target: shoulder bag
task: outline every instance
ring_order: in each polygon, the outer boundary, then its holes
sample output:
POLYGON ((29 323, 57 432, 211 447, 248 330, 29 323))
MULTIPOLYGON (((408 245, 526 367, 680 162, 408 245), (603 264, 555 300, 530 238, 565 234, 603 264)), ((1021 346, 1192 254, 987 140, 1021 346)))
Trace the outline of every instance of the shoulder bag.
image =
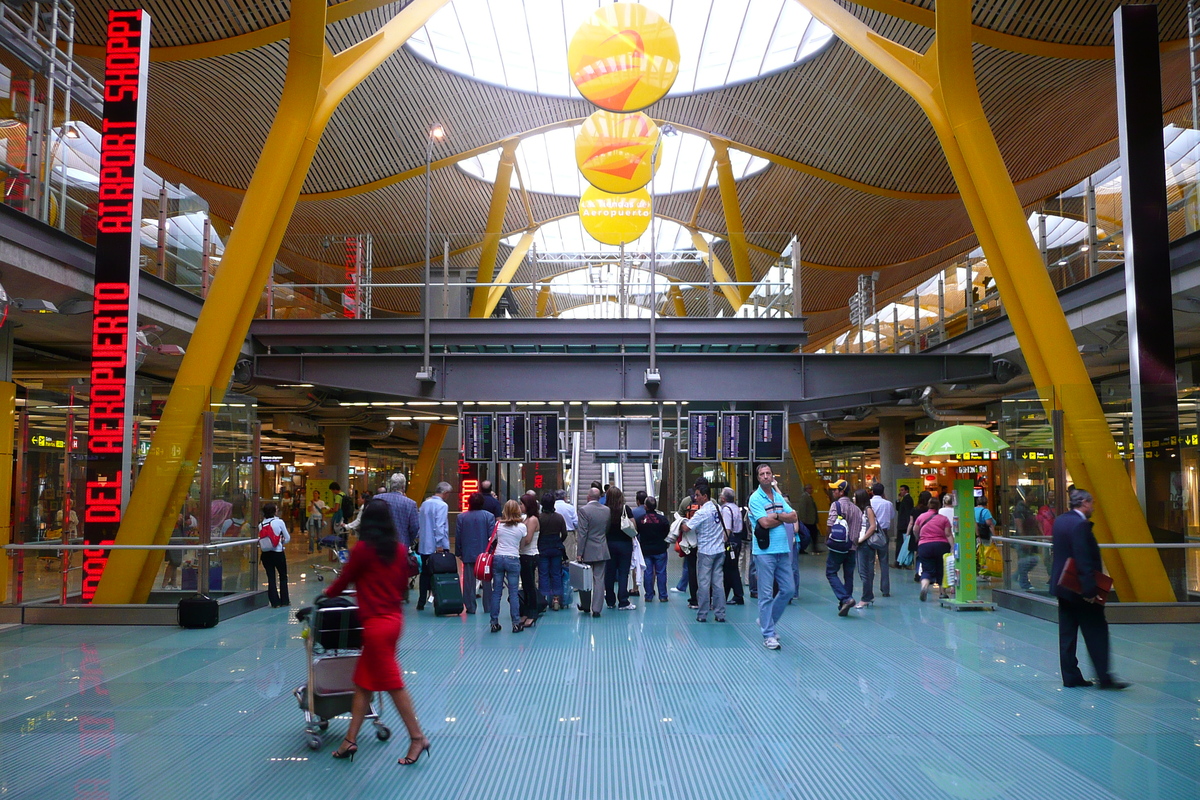
POLYGON ((635 520, 632 519, 631 513, 627 507, 624 506, 620 524, 622 532, 631 538, 635 538, 638 534, 635 520))
POLYGON ((499 523, 498 521, 494 527, 488 543, 484 551, 477 557, 474 565, 475 575, 478 581, 486 581, 491 579, 493 574, 493 568, 494 552, 496 545, 496 539, 499 523))

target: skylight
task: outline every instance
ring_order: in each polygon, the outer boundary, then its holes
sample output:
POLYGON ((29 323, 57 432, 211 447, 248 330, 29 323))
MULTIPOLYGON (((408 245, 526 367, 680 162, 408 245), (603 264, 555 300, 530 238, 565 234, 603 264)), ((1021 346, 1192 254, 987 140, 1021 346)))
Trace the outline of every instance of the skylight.
MULTIPOLYGON (((409 50, 446 69, 489 83, 544 95, 579 97, 566 71, 568 39, 604 0, 453 0, 408 40, 409 50)), ((791 66, 818 52, 832 40, 832 32, 792 0, 648 0, 644 4, 669 19, 677 34, 681 51, 680 73, 670 95, 688 94, 750 80, 791 66)))
MULTIPOLYGON (((575 197, 579 197, 588 184, 579 172, 575 158, 575 139, 579 131, 579 126, 554 130, 523 140, 516 151, 515 159, 526 189, 534 192, 575 197)), ((704 185, 707 175, 709 186, 716 186, 717 180, 715 168, 709 175, 709 165, 713 155, 713 148, 704 137, 686 133, 671 136, 664 136, 658 157, 659 169, 651 187, 656 195, 692 191, 704 185)), ((497 149, 460 162, 458 166, 469 175, 488 182, 494 182, 501 152, 497 149)), ((771 164, 767 160, 730 148, 729 157, 735 179, 747 178, 764 170, 771 164)), ((518 187, 518 177, 514 170, 511 186, 518 187)))
MULTIPOLYGON (((622 292, 627 296, 642 297, 651 293, 651 276, 649 270, 641 267, 627 267, 623 270, 615 261, 578 269, 570 270, 549 279, 551 293, 567 295, 617 296, 622 292)), ((667 291, 673 282, 659 274, 655 280, 654 294, 660 295, 667 291)), ((680 289, 693 288, 686 284, 678 284, 680 289)))

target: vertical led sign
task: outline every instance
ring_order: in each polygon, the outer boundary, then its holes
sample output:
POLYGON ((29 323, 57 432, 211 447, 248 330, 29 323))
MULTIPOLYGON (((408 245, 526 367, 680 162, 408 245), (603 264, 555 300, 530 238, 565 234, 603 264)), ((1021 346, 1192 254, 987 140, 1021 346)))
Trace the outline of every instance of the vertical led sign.
POLYGON ((84 520, 84 542, 97 547, 84 550, 82 600, 92 600, 109 556, 104 546, 114 541, 130 491, 135 365, 142 181, 144 152, 145 108, 149 56, 150 16, 143 10, 108 10, 104 78, 104 116, 102 120, 92 340, 92 357, 84 520))

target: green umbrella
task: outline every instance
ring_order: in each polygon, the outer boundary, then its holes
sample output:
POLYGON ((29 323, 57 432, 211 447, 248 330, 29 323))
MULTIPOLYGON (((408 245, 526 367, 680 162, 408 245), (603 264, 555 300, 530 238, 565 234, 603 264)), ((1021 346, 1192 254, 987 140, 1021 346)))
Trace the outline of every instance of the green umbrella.
POLYGON ((912 454, 923 456, 963 454, 980 451, 997 451, 1009 448, 1010 445, 991 432, 984 428, 972 425, 956 425, 935 432, 926 437, 914 450, 912 454))

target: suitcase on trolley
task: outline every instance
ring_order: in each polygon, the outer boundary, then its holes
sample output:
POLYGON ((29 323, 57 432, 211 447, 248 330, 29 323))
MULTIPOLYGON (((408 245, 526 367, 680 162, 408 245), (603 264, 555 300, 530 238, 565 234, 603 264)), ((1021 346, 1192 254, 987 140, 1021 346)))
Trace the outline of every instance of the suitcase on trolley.
POLYGON ((461 588, 457 574, 447 574, 443 573, 432 575, 433 606, 435 616, 461 614, 464 608, 461 588))

